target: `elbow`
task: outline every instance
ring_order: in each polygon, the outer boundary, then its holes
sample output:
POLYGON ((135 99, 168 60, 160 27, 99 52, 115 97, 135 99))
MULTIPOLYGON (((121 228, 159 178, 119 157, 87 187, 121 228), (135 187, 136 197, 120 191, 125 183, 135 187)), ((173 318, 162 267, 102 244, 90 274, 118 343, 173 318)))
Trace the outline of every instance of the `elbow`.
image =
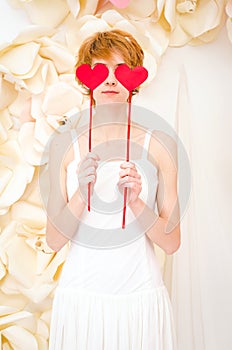
POLYGON ((51 224, 50 220, 47 221, 46 234, 46 243, 50 249, 51 249, 55 252, 59 252, 67 242, 68 240, 66 237, 51 224))
POLYGON ((59 244, 58 244, 53 240, 49 239, 48 235, 47 237, 46 235, 46 243, 51 250, 52 250, 56 253, 58 252, 62 249, 63 245, 62 246, 59 244))
POLYGON ((180 225, 177 225, 173 231, 168 234, 169 236, 166 242, 165 251, 166 254, 168 255, 172 255, 176 252, 177 252, 180 247, 181 243, 181 236, 180 225))
POLYGON ((47 235, 46 236, 46 243, 50 249, 51 249, 55 252, 58 252, 60 249, 54 244, 55 243, 51 241, 47 235))
POLYGON ((168 255, 172 255, 176 252, 177 252, 180 247, 181 243, 179 239, 178 241, 171 245, 166 247, 165 252, 168 255))

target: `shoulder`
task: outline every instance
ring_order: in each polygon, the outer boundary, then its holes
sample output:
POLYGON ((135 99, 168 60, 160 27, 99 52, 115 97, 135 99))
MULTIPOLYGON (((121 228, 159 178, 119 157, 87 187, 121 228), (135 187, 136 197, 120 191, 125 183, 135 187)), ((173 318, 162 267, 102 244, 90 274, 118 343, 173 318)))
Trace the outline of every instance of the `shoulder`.
POLYGON ((159 168, 164 169, 169 168, 169 169, 173 168, 177 169, 177 143, 175 139, 175 138, 164 132, 159 130, 153 130, 151 134, 150 151, 149 153, 155 157, 157 163, 159 168))
POLYGON ((74 154, 73 145, 74 141, 78 140, 82 142, 87 140, 88 129, 86 126, 82 126, 77 129, 71 129, 62 133, 58 133, 56 132, 51 139, 49 149, 49 158, 51 157, 55 157, 56 161, 61 163, 62 162, 65 166, 66 165, 71 161, 74 159, 74 154))
POLYGON ((52 135, 49 146, 49 151, 52 152, 57 151, 61 149, 62 149, 64 143, 65 144, 70 143, 72 140, 71 132, 70 130, 62 133, 60 133, 56 132, 52 135))
POLYGON ((71 130, 60 133, 56 133, 52 136, 49 147, 49 160, 51 164, 55 163, 61 165, 61 164, 65 165, 70 157, 70 155, 72 147, 72 137, 71 130))

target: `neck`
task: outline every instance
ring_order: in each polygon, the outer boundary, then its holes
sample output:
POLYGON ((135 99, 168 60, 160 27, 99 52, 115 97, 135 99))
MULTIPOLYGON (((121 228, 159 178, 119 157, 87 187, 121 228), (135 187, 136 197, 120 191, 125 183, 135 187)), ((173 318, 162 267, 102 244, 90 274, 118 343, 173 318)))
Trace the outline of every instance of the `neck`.
POLYGON ((128 116, 127 117, 128 109, 128 103, 113 103, 107 104, 99 105, 95 107, 95 111, 93 117, 93 128, 96 128, 95 136, 98 134, 98 138, 109 140, 113 138, 125 138, 126 136, 128 116))

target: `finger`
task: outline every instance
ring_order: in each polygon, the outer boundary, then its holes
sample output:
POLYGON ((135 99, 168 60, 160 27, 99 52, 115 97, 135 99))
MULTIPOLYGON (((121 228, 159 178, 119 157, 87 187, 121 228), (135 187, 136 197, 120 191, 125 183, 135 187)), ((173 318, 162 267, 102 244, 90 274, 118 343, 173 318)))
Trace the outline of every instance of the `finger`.
POLYGON ((140 184, 134 183, 125 183, 123 187, 124 188, 130 188, 132 190, 140 190, 141 188, 142 187, 138 185, 140 184))
POLYGON ((87 185, 89 183, 93 183, 93 185, 96 181, 96 176, 92 174, 93 175, 90 175, 83 177, 80 178, 79 181, 81 184, 82 185, 87 185))
POLYGON ((122 177, 129 176, 139 178, 141 178, 141 175, 137 172, 136 168, 135 170, 130 168, 127 168, 119 172, 119 176, 122 177))
POLYGON ((118 184, 122 185, 126 183, 136 183, 140 185, 142 184, 142 183, 141 179, 135 178, 136 177, 124 176, 126 177, 121 178, 118 183, 118 184))
POLYGON ((82 171, 88 168, 94 167, 95 169, 99 166, 98 165, 97 161, 91 158, 87 158, 85 159, 84 159, 80 165, 79 170, 80 171, 82 171))
POLYGON ((82 175, 85 177, 91 175, 95 175, 96 177, 96 168, 94 166, 90 166, 92 167, 89 167, 84 170, 83 169, 82 175))
POLYGON ((86 156, 86 159, 90 159, 89 158, 93 159, 97 161, 100 160, 100 157, 98 156, 99 155, 93 152, 88 152, 86 156))
POLYGON ((124 162, 119 166, 123 169, 128 168, 132 168, 130 169, 136 168, 135 164, 132 162, 124 162))

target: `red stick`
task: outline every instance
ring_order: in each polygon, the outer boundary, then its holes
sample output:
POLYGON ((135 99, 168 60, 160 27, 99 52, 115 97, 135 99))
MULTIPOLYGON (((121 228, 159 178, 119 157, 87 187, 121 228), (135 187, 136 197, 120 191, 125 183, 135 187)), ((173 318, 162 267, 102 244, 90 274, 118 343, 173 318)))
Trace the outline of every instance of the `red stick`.
MULTIPOLYGON (((93 98, 93 92, 94 91, 90 90, 90 111, 89 128, 89 151, 90 153, 92 148, 91 143, 92 126, 92 114, 93 98)), ((89 181, 88 186, 88 211, 90 211, 90 198, 91 188, 91 184, 89 181)))
MULTIPOLYGON (((130 136, 131 118, 131 105, 132 93, 130 90, 129 94, 128 103, 129 108, 128 111, 128 120, 127 137, 127 142, 126 157, 126 161, 128 162, 130 158, 130 136)), ((125 226, 125 221, 126 211, 127 193, 127 187, 125 187, 124 190, 124 199, 123 214, 122 227, 124 230, 125 226)))

